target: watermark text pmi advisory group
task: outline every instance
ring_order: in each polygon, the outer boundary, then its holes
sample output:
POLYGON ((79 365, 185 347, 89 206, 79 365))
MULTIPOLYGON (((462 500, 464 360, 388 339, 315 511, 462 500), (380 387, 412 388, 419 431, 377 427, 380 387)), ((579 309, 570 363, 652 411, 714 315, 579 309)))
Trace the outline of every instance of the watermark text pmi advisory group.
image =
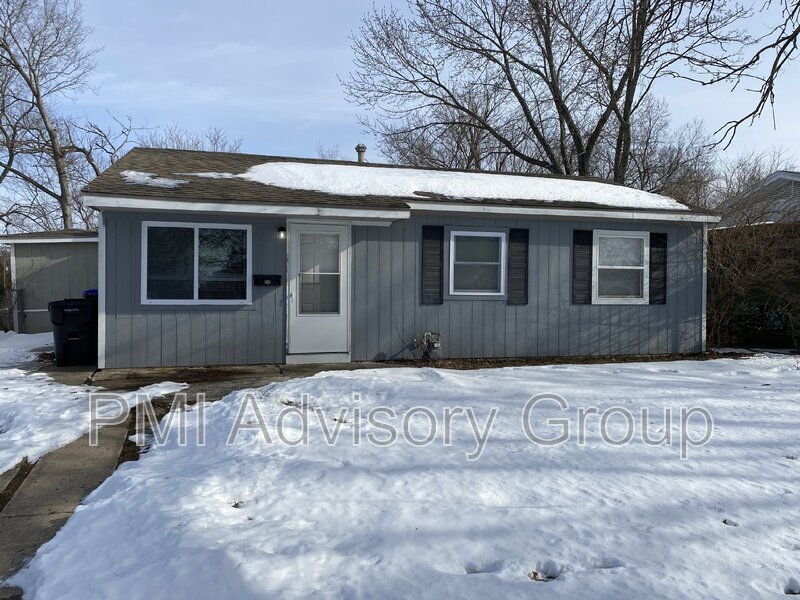
MULTIPOLYGON (((226 443, 232 445, 245 436, 259 435, 264 443, 297 446, 322 443, 332 446, 345 443, 355 446, 390 447, 396 444, 406 444, 413 447, 426 447, 436 444, 446 447, 467 441, 465 455, 469 461, 479 460, 491 441, 501 409, 496 406, 446 406, 435 411, 428 406, 420 405, 401 410, 391 406, 360 407, 361 395, 354 392, 351 406, 344 406, 334 412, 313 406, 305 393, 297 402, 284 403, 276 415, 271 409, 266 416, 264 406, 253 393, 243 394, 235 418, 231 421, 226 443)), ((532 396, 518 407, 520 431, 529 442, 546 448, 572 443, 582 446, 599 443, 614 447, 637 443, 653 446, 677 447, 681 459, 687 459, 691 449, 705 446, 713 436, 713 417, 706 408, 698 406, 631 409, 620 404, 600 409, 594 406, 571 407, 566 399, 556 394, 548 393, 532 396)), ((199 393, 190 406, 185 392, 174 396, 170 412, 159 422, 151 400, 145 395, 137 400, 137 431, 150 430, 149 446, 164 444, 174 435, 179 445, 206 445, 205 395, 199 393), (190 428, 186 418, 189 411, 196 412, 190 428)), ((90 394, 90 444, 97 445, 99 428, 124 423, 131 409, 125 396, 103 392, 90 394)))

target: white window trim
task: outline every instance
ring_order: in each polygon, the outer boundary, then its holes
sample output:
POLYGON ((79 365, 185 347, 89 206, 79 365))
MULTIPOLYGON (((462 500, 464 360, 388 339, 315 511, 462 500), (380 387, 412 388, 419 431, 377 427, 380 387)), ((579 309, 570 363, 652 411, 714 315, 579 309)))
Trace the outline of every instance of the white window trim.
POLYGON ((592 304, 631 305, 640 305, 649 304, 649 259, 650 233, 645 231, 594 230, 593 235, 592 274, 592 304), (642 297, 636 298, 605 298, 599 296, 598 272, 599 264, 599 237, 635 238, 643 240, 643 267, 601 267, 607 269, 642 270, 643 274, 642 297))
POLYGON ((141 236, 141 272, 140 301, 142 305, 167 306, 236 305, 240 306, 252 304, 253 257, 252 252, 252 226, 248 224, 237 224, 173 222, 161 221, 143 221, 141 236), (194 299, 147 299, 147 232, 150 227, 166 227, 194 229, 194 299), (246 278, 246 298, 239 300, 205 299, 199 299, 199 229, 229 229, 246 231, 247 245, 246 278))
POLYGON ((505 295, 507 235, 506 232, 497 231, 451 230, 450 233, 449 256, 449 294, 453 296, 488 296, 499 297, 505 295), (501 247, 499 265, 500 269, 500 292, 465 291, 455 291, 454 280, 455 254, 455 239, 457 236, 490 237, 499 239, 501 247))

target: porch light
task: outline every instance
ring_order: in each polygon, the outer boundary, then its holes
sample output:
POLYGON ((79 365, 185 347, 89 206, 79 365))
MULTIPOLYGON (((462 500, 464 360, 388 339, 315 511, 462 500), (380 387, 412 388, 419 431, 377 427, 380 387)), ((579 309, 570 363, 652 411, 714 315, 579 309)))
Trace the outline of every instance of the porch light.
POLYGON ((277 229, 278 234, 278 238, 282 240, 285 240, 287 235, 285 227, 282 226, 277 229))

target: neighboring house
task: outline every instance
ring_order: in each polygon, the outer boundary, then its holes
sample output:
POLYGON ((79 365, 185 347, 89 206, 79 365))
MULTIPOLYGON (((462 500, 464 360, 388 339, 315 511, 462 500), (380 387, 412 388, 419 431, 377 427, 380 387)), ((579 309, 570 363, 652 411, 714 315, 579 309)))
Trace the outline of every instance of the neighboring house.
POLYGON ((783 170, 770 174, 754 190, 718 208, 726 216, 711 232, 709 250, 709 311, 711 336, 714 343, 729 346, 762 347, 797 347, 800 342, 800 242, 800 172, 783 170))
POLYGON ((4 290, 2 310, 12 312, 11 322, 15 331, 22 333, 35 333, 46 332, 52 330, 47 306, 50 301, 68 298, 80 298, 84 290, 98 287, 98 232, 79 230, 66 230, 16 234, 0 236, 0 244, 9 244, 10 251, 11 290, 4 290))
POLYGON ((238 154, 139 148, 131 151, 84 189, 82 201, 100 211, 100 367, 208 365, 407 359, 421 356, 420 342, 439 332, 442 357, 508 357, 683 353, 703 351, 705 344, 705 243, 708 224, 718 219, 668 198, 604 182, 569 177, 509 175, 238 154))
POLYGON ((800 221, 800 172, 794 171, 776 171, 764 179, 760 186, 748 194, 731 202, 728 206, 720 207, 722 212, 726 215, 720 225, 722 227, 783 222, 795 222, 800 221))

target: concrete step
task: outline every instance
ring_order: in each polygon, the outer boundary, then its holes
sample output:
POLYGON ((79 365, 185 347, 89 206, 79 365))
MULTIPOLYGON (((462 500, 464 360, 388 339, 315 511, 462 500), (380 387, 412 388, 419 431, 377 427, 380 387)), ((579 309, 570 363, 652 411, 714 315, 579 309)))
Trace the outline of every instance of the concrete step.
POLYGON ((0 495, 9 487, 11 483, 18 474, 21 469, 17 466, 8 471, 4 473, 0 474, 0 495))

